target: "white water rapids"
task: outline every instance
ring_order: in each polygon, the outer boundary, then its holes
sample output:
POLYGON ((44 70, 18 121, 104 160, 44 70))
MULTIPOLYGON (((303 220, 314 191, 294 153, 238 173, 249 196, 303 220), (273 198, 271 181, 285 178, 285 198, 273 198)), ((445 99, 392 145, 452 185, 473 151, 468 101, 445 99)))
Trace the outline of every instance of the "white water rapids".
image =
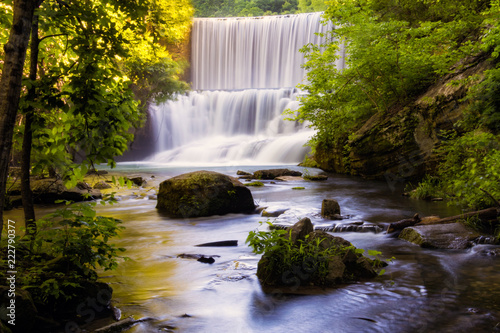
MULTIPOLYGON (((193 91, 173 101, 151 107, 150 114, 153 125, 156 153, 149 161, 175 165, 237 165, 296 164, 303 160, 309 149, 305 145, 314 132, 308 125, 285 120, 284 111, 299 109, 299 91, 294 87, 304 79, 305 72, 301 65, 305 62, 303 54, 298 50, 308 43, 321 44, 326 40, 321 34, 332 27, 321 24, 321 13, 304 14, 253 18, 195 19, 193 25, 191 74, 193 91)), ((336 66, 343 66, 342 59, 336 66)))

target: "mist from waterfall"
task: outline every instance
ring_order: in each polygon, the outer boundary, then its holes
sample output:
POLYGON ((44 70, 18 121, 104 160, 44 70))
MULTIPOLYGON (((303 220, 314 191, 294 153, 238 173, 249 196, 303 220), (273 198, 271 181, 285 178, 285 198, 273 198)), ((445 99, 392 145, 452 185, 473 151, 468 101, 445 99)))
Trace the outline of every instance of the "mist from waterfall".
MULTIPOLYGON (((294 87, 304 79, 305 72, 301 65, 306 61, 299 49, 307 43, 321 44, 325 38, 320 35, 332 27, 321 24, 321 12, 304 14, 245 18, 210 18, 194 19, 192 35, 192 50, 191 73, 193 91, 160 105, 152 106, 150 110, 151 121, 154 125, 155 149, 156 153, 150 161, 179 165, 237 165, 296 164, 303 160, 309 149, 305 145, 314 132, 308 125, 286 120, 283 114, 285 110, 296 111, 299 107, 298 97, 301 93, 294 87)), ((340 59, 338 66, 343 66, 340 59)))

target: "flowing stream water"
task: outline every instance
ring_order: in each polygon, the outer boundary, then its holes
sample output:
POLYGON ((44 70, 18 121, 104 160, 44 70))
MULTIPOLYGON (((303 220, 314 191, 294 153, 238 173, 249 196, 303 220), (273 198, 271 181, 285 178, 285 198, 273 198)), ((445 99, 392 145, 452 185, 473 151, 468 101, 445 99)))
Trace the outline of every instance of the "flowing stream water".
MULTIPOLYGON (((235 214, 191 219, 173 219, 162 216, 154 209, 157 201, 131 194, 115 205, 99 207, 99 213, 122 219, 126 228, 121 238, 116 240, 117 245, 125 247, 131 260, 120 265, 116 272, 101 272, 101 280, 110 283, 114 290, 113 298, 124 316, 153 317, 154 321, 138 324, 130 332, 156 332, 161 328, 176 327, 178 332, 493 332, 500 319, 500 262, 497 257, 488 255, 489 245, 478 245, 469 250, 438 250, 424 249, 384 233, 356 232, 336 233, 359 248, 381 251, 384 259, 394 257, 383 275, 373 280, 342 286, 312 295, 287 295, 277 289, 271 294, 263 293, 255 274, 258 258, 244 242, 249 231, 262 228, 258 222, 268 220, 258 214, 250 215, 235 214), (237 247, 196 247, 197 244, 223 240, 238 240, 237 247), (179 258, 179 254, 214 256, 214 264, 205 264, 192 259, 179 258)), ((402 196, 400 187, 393 192, 384 181, 369 181, 346 176, 330 175, 329 180, 321 182, 292 181, 272 183, 266 180, 264 187, 251 189, 255 201, 269 210, 287 210, 282 216, 269 220, 283 224, 291 224, 306 216, 317 226, 330 226, 333 222, 320 217, 321 202, 325 197, 339 200, 343 215, 351 215, 345 223, 358 221, 378 225, 410 217, 415 213, 425 216, 436 214, 445 217, 457 212, 443 203, 413 200, 402 196), (299 185, 305 190, 292 190, 299 185)), ((136 172, 148 179, 148 186, 156 187, 163 179, 194 169, 164 167, 141 164, 131 165, 128 174, 136 172)), ((235 176, 238 167, 216 167, 208 169, 235 176)), ((288 166, 293 169, 314 173, 319 170, 288 166)), ((252 173, 260 166, 239 167, 252 173)))

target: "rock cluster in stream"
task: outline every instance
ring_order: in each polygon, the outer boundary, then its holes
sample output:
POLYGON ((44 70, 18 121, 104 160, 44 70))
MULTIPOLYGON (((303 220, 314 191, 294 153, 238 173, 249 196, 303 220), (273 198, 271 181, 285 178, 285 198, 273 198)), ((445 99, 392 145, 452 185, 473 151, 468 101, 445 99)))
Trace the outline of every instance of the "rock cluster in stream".
POLYGON ((257 275, 263 287, 300 287, 307 286, 332 287, 340 284, 378 276, 377 269, 386 264, 378 260, 372 260, 357 252, 355 247, 345 239, 331 235, 322 231, 314 231, 310 218, 304 218, 287 229, 288 233, 283 236, 292 241, 292 247, 299 247, 307 243, 316 245, 319 252, 330 249, 328 256, 312 258, 307 257, 295 267, 287 268, 283 272, 275 268, 286 266, 285 264, 281 265, 284 256, 282 252, 284 249, 266 251, 258 264, 257 275), (326 263, 327 271, 322 273, 318 272, 318 263, 326 263))

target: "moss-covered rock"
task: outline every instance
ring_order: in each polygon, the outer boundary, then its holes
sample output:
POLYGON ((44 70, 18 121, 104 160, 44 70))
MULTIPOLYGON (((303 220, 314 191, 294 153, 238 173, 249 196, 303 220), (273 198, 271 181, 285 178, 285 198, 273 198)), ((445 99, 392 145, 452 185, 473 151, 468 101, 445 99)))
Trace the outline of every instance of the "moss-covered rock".
POLYGON ((300 287, 333 287, 343 283, 369 278, 377 276, 377 268, 386 265, 378 260, 375 261, 365 257, 348 241, 321 231, 314 231, 313 226, 309 218, 304 218, 286 230, 288 231, 280 236, 284 240, 280 242, 273 242, 271 247, 265 250, 263 255, 258 264, 257 275, 263 287, 281 287, 292 288, 291 292, 297 292, 300 287))
POLYGON ((196 217, 216 215, 222 215, 230 213, 248 213, 255 210, 255 204, 251 193, 249 189, 236 179, 220 173, 208 171, 198 171, 180 175, 167 180, 160 184, 158 195, 158 202, 156 208, 163 213, 172 217, 196 217))

